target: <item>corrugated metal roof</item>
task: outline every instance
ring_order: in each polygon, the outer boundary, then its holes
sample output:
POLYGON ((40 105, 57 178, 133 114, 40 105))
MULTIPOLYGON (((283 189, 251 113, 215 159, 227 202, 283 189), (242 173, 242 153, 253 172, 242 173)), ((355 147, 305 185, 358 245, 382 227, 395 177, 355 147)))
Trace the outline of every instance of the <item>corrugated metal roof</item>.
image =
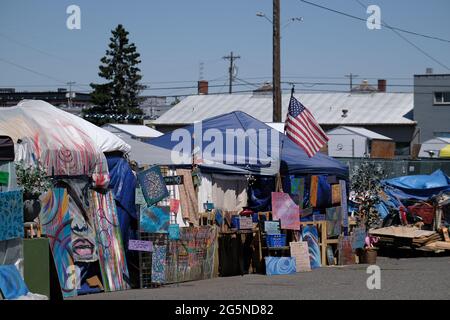
POLYGON ((110 126, 136 137, 143 138, 151 138, 158 137, 162 135, 162 133, 154 129, 144 125, 139 125, 119 124, 108 124, 103 127, 108 128, 106 127, 110 126))
MULTIPOLYGON (((416 123, 412 120, 406 117, 413 110, 413 93, 312 93, 299 93, 294 96, 309 109, 321 125, 353 125, 376 124, 402 124, 411 125, 416 123), (346 117, 342 117, 342 109, 348 110, 346 117)), ((170 110, 153 122, 157 124, 188 124, 215 116, 235 111, 242 111, 264 122, 272 122, 272 95, 232 94, 220 94, 218 95, 202 95, 190 96, 184 99, 170 110)), ((283 122, 287 112, 290 94, 283 94, 282 99, 282 110, 283 122)))
POLYGON ((340 128, 344 129, 351 132, 362 136, 370 139, 385 140, 392 140, 392 139, 386 136, 377 133, 367 129, 360 127, 341 126, 337 128, 329 131, 326 133, 330 135, 335 131, 340 128))

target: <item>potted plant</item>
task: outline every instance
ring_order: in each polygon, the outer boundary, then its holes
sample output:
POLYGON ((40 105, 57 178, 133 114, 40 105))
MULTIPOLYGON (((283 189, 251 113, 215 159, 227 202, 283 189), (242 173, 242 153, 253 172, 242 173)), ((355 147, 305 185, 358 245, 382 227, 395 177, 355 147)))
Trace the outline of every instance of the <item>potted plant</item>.
POLYGON ((363 254, 361 255, 362 263, 369 264, 373 265, 376 264, 377 254, 377 248, 373 245, 377 243, 379 238, 377 237, 372 236, 368 235, 365 240, 365 245, 363 254))
POLYGON ((23 188, 24 212, 24 222, 31 222, 39 215, 41 208, 41 204, 39 199, 40 195, 48 191, 52 187, 51 179, 47 176, 47 172, 43 169, 39 163, 36 166, 28 165, 23 161, 16 163, 17 184, 23 188))

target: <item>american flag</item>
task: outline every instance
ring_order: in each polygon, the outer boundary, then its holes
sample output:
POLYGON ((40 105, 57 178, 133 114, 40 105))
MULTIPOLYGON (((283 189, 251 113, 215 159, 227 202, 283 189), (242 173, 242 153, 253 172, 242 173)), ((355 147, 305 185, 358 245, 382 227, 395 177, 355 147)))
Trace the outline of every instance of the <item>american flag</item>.
POLYGON ((287 136, 307 153, 309 157, 313 157, 329 139, 328 137, 314 118, 312 114, 292 95, 290 101, 285 126, 285 131, 287 136))

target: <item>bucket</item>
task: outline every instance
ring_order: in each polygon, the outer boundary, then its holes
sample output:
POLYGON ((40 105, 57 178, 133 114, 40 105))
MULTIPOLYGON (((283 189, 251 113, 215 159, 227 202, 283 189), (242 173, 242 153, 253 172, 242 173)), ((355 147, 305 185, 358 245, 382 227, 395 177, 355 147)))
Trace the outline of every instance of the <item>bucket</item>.
POLYGON ((377 250, 375 249, 366 249, 362 255, 362 263, 367 264, 373 265, 376 264, 377 256, 377 250))

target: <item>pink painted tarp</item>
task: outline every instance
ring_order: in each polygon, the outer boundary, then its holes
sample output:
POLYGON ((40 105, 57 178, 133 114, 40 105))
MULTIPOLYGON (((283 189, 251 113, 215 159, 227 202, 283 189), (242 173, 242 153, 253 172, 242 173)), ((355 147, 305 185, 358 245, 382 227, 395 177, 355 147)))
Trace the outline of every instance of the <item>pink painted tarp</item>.
POLYGON ((23 161, 30 165, 36 165, 38 160, 49 175, 68 176, 85 175, 92 176, 97 186, 106 186, 109 181, 109 177, 106 159, 103 153, 114 151, 128 152, 131 147, 113 134, 90 123, 79 117, 61 110, 43 101, 35 100, 25 100, 13 107, 3 107, 0 113, 0 132, 11 137, 15 143, 16 153, 16 161, 23 161))
POLYGON ((280 192, 271 192, 272 202, 272 214, 273 220, 281 220, 281 229, 296 230, 300 230, 300 224, 299 207, 292 199, 289 194, 280 192))

